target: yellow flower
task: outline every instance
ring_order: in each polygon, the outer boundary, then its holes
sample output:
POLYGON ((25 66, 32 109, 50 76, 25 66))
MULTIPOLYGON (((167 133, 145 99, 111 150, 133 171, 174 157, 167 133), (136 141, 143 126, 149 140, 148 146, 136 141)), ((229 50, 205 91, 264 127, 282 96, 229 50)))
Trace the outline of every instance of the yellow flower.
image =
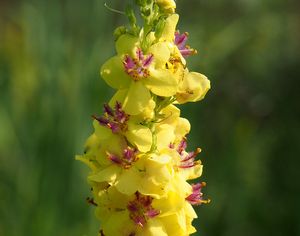
POLYGON ((190 124, 187 119, 183 118, 180 117, 180 111, 177 107, 173 105, 169 105, 163 109, 162 110, 159 114, 161 118, 155 125, 156 134, 157 140, 157 149, 160 150, 167 148, 171 145, 170 144, 178 143, 189 133, 190 129, 190 124))
POLYGON ((93 188, 93 192, 95 197, 95 201, 97 205, 96 210, 96 217, 100 220, 101 224, 101 228, 100 232, 106 236, 129 235, 136 230, 136 226, 132 220, 130 219, 129 212, 126 207, 129 201, 133 200, 135 196, 128 196, 121 193, 114 187, 109 186, 105 189, 98 190, 93 188))
POLYGON ((173 235, 186 236, 193 232, 194 228, 191 224, 192 219, 196 218, 195 212, 186 198, 192 191, 192 187, 180 178, 180 176, 175 176, 172 180, 172 187, 168 193, 164 198, 157 199, 139 192, 136 192, 131 195, 127 195, 119 192, 117 188, 113 186, 108 187, 105 189, 93 190, 95 196, 96 210, 96 214, 101 222, 102 233, 107 236, 122 235, 137 235, 142 236, 146 235, 151 236, 163 235, 161 236, 173 235))
POLYGON ((159 40, 170 43, 168 44, 171 54, 170 60, 168 62, 168 68, 173 71, 174 74, 177 74, 176 78, 178 79, 178 87, 176 95, 177 102, 181 104, 188 102, 195 102, 203 99, 205 95, 210 88, 210 82, 205 75, 195 72, 189 72, 187 68, 185 68, 186 62, 185 57, 195 54, 196 50, 192 49, 188 46, 186 44, 188 37, 188 33, 181 34, 176 30, 176 26, 179 19, 179 17, 177 14, 173 14, 166 19, 165 27, 161 36, 159 40))
MULTIPOLYGON (((150 120, 154 118, 154 109, 156 105, 153 99, 152 98, 148 99, 148 97, 145 101, 138 99, 136 98, 138 98, 140 94, 135 94, 135 90, 133 91, 128 90, 130 89, 121 89, 117 91, 109 102, 110 106, 112 106, 117 102, 118 102, 122 105, 122 109, 128 114, 135 115, 135 117, 143 121, 148 120, 150 120)), ((134 86, 132 86, 131 89, 134 89, 134 86)))
MULTIPOLYGON (((89 181, 100 182, 106 182, 115 187, 120 192, 127 195, 132 195, 137 191, 143 194, 157 198, 160 198, 166 194, 166 189, 174 173, 173 170, 173 161, 169 155, 158 155, 154 154, 148 155, 141 155, 133 153, 131 157, 123 158, 124 154, 119 154, 111 153, 108 149, 108 158, 112 161, 107 166, 96 171, 95 171, 88 177, 89 181), (131 159, 129 166, 122 165, 122 159, 131 159)), ((104 156, 101 158, 107 158, 104 156)))
POLYGON ((192 220, 197 217, 195 212, 191 205, 186 199, 190 195, 193 190, 192 186, 187 183, 184 178, 180 175, 176 174, 173 178, 171 183, 172 187, 169 189, 168 193, 164 198, 160 199, 154 199, 152 205, 155 209, 159 209, 161 213, 155 218, 160 221, 168 235, 186 236, 194 232, 194 228, 191 224, 192 220))
POLYGON ((188 102, 195 102, 200 100, 203 99, 206 94, 210 88, 210 82, 205 75, 195 72, 190 72, 186 69, 184 76, 180 82, 179 83, 178 90, 176 94, 176 100, 181 104, 188 102))
POLYGON ((129 196, 121 193, 114 187, 112 186, 98 192, 94 192, 97 204, 96 215, 101 222, 101 231, 105 236, 130 235, 142 236, 146 235, 150 236, 161 235, 167 235, 164 230, 162 224, 156 220, 160 214, 160 210, 153 207, 152 204, 153 198, 142 194, 139 191, 129 196))
POLYGON ((201 148, 198 148, 194 151, 188 152, 186 151, 187 143, 186 139, 184 136, 181 141, 177 143, 177 142, 173 143, 170 145, 168 150, 162 150, 161 152, 167 151, 168 152, 174 152, 170 155, 174 156, 178 156, 177 159, 173 158, 174 162, 174 167, 177 172, 186 180, 191 180, 199 177, 202 175, 202 171, 203 167, 201 162, 200 160, 196 160, 197 155, 201 152, 201 148))
POLYGON ((172 72, 165 67, 170 58, 170 52, 167 43, 161 42, 156 43, 149 47, 148 52, 143 52, 139 44, 139 39, 128 35, 121 35, 116 44, 117 55, 108 60, 101 68, 100 72, 103 79, 112 87, 116 89, 126 89, 125 96, 129 113, 130 114, 134 115, 141 111, 139 110, 148 104, 151 97, 149 90, 153 93, 159 96, 167 97, 175 95, 177 88, 177 81, 178 81, 172 72))
POLYGON ((94 121, 95 134, 97 135, 100 140, 110 139, 112 135, 113 136, 121 135, 125 136, 129 143, 135 146, 139 151, 144 152, 149 151, 152 145, 152 134, 149 128, 145 126, 140 124, 140 120, 133 116, 128 115, 123 111, 122 106, 119 102, 116 102, 114 109, 108 105, 104 105, 104 111, 105 109, 104 115, 99 117, 93 116, 95 120, 94 121))

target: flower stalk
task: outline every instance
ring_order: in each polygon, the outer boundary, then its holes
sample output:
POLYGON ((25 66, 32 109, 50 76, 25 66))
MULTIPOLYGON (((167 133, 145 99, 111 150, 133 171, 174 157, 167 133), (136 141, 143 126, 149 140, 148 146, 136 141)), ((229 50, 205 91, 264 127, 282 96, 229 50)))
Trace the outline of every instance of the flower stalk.
POLYGON ((196 54, 196 50, 187 45, 188 33, 180 34, 176 27, 180 16, 175 13, 176 5, 174 0, 136 0, 135 3, 138 7, 144 24, 140 27, 133 7, 127 7, 125 13, 129 20, 130 27, 120 26, 114 32, 116 43, 116 55, 107 60, 101 67, 100 74, 103 80, 116 91, 114 95, 108 103, 104 105, 103 115, 92 115, 94 131, 86 142, 84 155, 75 157, 89 166, 91 171, 88 176, 88 182, 91 187, 91 197, 87 197, 87 202, 96 208, 96 215, 100 222, 99 235, 110 236, 165 236, 169 235, 184 236, 195 233, 196 229, 192 226, 192 222, 197 216, 192 205, 199 205, 210 202, 203 198, 202 188, 206 186, 205 182, 194 184, 188 182, 200 177, 202 173, 202 162, 196 158, 201 149, 190 152, 186 151, 187 145, 187 136, 190 131, 190 124, 188 120, 180 116, 180 110, 176 105, 202 100, 210 87, 210 83, 206 76, 197 72, 189 72, 187 65, 186 58, 196 54))

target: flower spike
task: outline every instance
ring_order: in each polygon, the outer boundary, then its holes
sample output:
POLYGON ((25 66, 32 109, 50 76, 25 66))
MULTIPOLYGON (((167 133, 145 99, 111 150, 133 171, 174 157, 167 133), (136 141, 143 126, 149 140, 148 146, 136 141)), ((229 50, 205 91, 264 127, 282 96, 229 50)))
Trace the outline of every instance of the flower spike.
MULTIPOLYGON (((185 58, 198 52, 187 45, 188 33, 181 34, 176 28, 180 16, 175 13, 176 7, 176 0, 136 0, 136 4, 140 10, 140 17, 144 22, 143 26, 138 26, 135 14, 135 8, 128 7, 125 12, 129 20, 129 27, 121 26, 115 30, 116 44, 116 54, 105 62, 101 67, 100 74, 103 80, 116 91, 110 102, 103 105, 103 112, 101 116, 92 115, 94 131, 86 142, 84 154, 75 158, 86 164, 91 170, 88 176, 88 182, 91 187, 92 197, 88 197, 86 201, 95 208, 96 215, 101 223, 101 228, 98 232, 100 236, 137 236, 141 235, 154 236, 165 236, 169 235, 186 236, 193 234, 197 230, 192 226, 192 222, 197 216, 192 207, 209 203, 210 199, 204 200, 202 190, 206 185, 205 181, 192 184, 188 181, 198 179, 202 174, 203 165, 197 157, 201 150, 187 151, 187 135, 190 131, 191 126, 188 120, 180 116, 180 109, 175 105, 202 100, 210 87, 210 81, 203 75, 196 72, 190 72, 185 58)), ((107 8, 118 13, 122 12, 112 9, 105 4, 107 8)))

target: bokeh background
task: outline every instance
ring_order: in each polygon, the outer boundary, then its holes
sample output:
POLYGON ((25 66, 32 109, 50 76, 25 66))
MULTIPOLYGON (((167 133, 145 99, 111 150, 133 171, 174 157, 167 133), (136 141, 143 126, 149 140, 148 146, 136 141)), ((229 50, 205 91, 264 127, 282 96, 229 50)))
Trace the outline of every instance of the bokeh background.
MULTIPOLYGON (((178 11, 181 15, 179 29, 190 32, 190 44, 200 52, 197 56, 189 59, 190 68, 206 74, 212 82, 212 89, 202 102, 182 106, 182 115, 192 122, 192 131, 189 137, 190 149, 200 146, 203 150, 200 156, 205 166, 202 181, 209 183, 204 193, 213 200, 211 204, 197 207, 199 218, 195 223, 199 231, 196 235, 211 236, 273 236, 300 235, 300 170, 300 116, 299 112, 300 92, 299 76, 300 72, 300 6, 299 1, 277 0, 178 0, 178 11)), ((113 29, 127 21, 122 15, 115 14, 104 8, 102 0, 50 0, 0 0, 0 236, 29 236, 96 235, 99 223, 94 219, 93 208, 84 201, 90 191, 85 179, 89 169, 74 159, 74 154, 82 153, 84 141, 92 131, 91 114, 100 113, 102 104, 114 93, 99 77, 98 72, 100 65, 113 54, 113 29)), ((108 3, 116 9, 124 9, 125 0, 113 0, 108 3)))

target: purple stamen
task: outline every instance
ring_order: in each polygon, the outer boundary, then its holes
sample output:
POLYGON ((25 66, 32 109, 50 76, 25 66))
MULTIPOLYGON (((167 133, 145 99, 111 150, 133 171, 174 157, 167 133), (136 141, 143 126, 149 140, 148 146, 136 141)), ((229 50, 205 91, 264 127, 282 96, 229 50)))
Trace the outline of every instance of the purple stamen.
POLYGON ((175 43, 180 50, 185 48, 185 45, 188 39, 188 33, 186 32, 182 34, 181 35, 178 31, 176 32, 175 33, 175 43))
POLYGON ((120 102, 118 101, 116 101, 115 106, 115 110, 122 110, 122 106, 120 102))
POLYGON ((122 160, 117 156, 112 154, 108 154, 108 158, 113 162, 117 164, 122 164, 122 160))
POLYGON ((124 168, 125 169, 129 169, 132 165, 132 164, 138 160, 138 152, 136 149, 129 147, 128 147, 123 150, 123 154, 122 156, 118 156, 107 152, 108 159, 109 159, 116 164, 117 164, 124 168))
POLYGON ((196 53, 197 52, 193 49, 191 49, 187 47, 186 49, 181 49, 180 51, 183 57, 187 57, 196 53))
POLYGON ((155 209, 151 209, 147 212, 147 216, 150 218, 153 218, 160 214, 161 213, 157 210, 155 209))
POLYGON ((114 122, 109 122, 107 126, 111 129, 112 133, 114 133, 115 134, 120 132, 120 128, 118 123, 114 122))
POLYGON ((134 61, 130 56, 126 55, 125 57, 124 64, 126 70, 131 70, 135 67, 135 63, 134 61))
POLYGON ((153 54, 145 55, 143 53, 142 49, 138 48, 136 51, 136 58, 133 58, 128 55, 126 55, 123 62, 124 68, 127 74, 133 78, 133 80, 137 81, 143 78, 147 78, 150 74, 149 70, 148 69, 153 60, 153 54))
POLYGON ((122 109, 121 103, 117 102, 116 102, 115 106, 115 110, 107 104, 104 104, 104 115, 97 118, 94 114, 92 117, 99 122, 100 125, 105 126, 111 129, 112 133, 116 133, 125 132, 127 129, 127 122, 129 119, 129 115, 126 114, 122 109))
POLYGON ((127 207, 129 211, 133 212, 137 212, 138 210, 138 206, 133 202, 129 202, 127 207))
POLYGON ((128 115, 122 110, 122 107, 120 103, 118 102, 116 102, 115 109, 115 115, 116 119, 120 121, 122 123, 123 123, 128 119, 128 115))
POLYGON ((144 60, 143 61, 143 66, 145 67, 149 67, 153 60, 153 55, 152 54, 150 55, 144 60))
POLYGON ((144 59, 144 55, 142 50, 139 48, 138 48, 136 52, 138 60, 141 61, 144 59))
POLYGON ((183 57, 186 57, 197 53, 198 52, 194 49, 191 49, 186 43, 188 39, 188 33, 186 32, 182 34, 178 33, 180 32, 178 31, 176 32, 175 33, 175 37, 174 44, 176 45, 180 52, 183 57))
POLYGON ((107 118, 103 117, 96 117, 95 115, 91 116, 98 121, 101 125, 106 126, 109 122, 109 120, 107 118))
POLYGON ((170 143, 169 146, 170 149, 174 149, 175 148, 175 144, 174 143, 170 143))
POLYGON ((185 152, 185 150, 187 146, 186 138, 183 138, 180 142, 177 149, 177 152, 181 155, 184 150, 185 152))
POLYGON ((130 217, 135 223, 141 227, 144 227, 149 219, 155 217, 160 214, 160 212, 151 206, 153 198, 149 196, 146 196, 142 195, 138 192, 136 192, 135 195, 136 198, 128 203, 127 208, 129 212, 130 217))
POLYGON ((190 152, 188 154, 182 161, 183 162, 188 161, 193 159, 194 160, 197 155, 201 152, 201 149, 199 148, 197 148, 196 151, 190 152))
MULTIPOLYGON (((179 168, 186 169, 191 168, 199 164, 201 163, 199 161, 195 161, 196 156, 201 152, 201 149, 199 148, 192 152, 186 152, 187 145, 187 141, 185 137, 180 141, 180 142, 178 145, 176 150, 179 154, 181 156, 181 160, 179 165, 178 166, 179 168)), ((176 148, 174 147, 176 146, 172 143, 168 146, 172 149, 176 148)))
POLYGON ((145 220, 144 216, 136 216, 138 217, 134 218, 134 222, 141 227, 145 227, 144 226, 146 223, 146 218, 145 220))
POLYGON ((130 147, 126 148, 125 148, 123 152, 123 156, 126 160, 130 160, 135 159, 136 154, 137 156, 137 151, 136 149, 128 148, 130 147))
POLYGON ((108 104, 104 104, 104 112, 108 114, 109 116, 113 116, 114 115, 113 110, 108 104))
POLYGON ((179 167, 183 169, 186 169, 194 167, 197 163, 195 162, 190 162, 186 163, 182 163, 182 164, 177 167, 179 167))
POLYGON ((194 184, 192 186, 192 194, 189 195, 186 199, 190 204, 195 205, 200 205, 204 203, 208 203, 210 202, 209 198, 208 200, 203 200, 202 195, 203 197, 203 193, 201 192, 202 188, 206 186, 206 183, 204 182, 200 183, 194 184))

